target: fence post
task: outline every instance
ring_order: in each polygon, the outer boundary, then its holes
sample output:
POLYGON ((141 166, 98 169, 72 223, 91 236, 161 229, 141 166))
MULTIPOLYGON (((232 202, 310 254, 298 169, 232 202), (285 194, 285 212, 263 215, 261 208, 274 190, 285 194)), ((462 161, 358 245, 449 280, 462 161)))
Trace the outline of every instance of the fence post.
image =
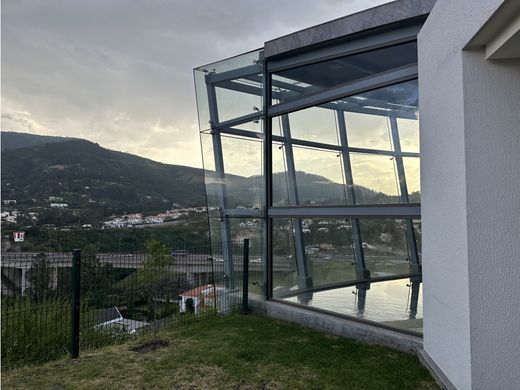
POLYGON ((80 285, 81 277, 80 279, 81 259, 81 250, 76 249, 73 251, 72 268, 72 279, 71 283, 72 297, 72 314, 71 319, 72 333, 72 337, 71 358, 79 358, 80 325, 80 285))
POLYGON ((242 299, 242 313, 247 315, 248 311, 248 292, 249 270, 249 239, 245 238, 243 242, 243 273, 242 290, 243 294, 242 299))

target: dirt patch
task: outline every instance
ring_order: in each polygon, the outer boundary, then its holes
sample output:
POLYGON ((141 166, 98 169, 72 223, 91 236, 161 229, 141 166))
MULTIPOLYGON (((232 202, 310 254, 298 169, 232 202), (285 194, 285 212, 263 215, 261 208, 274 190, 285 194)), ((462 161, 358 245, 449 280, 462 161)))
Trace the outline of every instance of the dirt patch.
POLYGON ((160 348, 167 347, 169 344, 169 342, 165 340, 154 340, 142 344, 135 347, 131 348, 131 352, 132 351, 140 353, 145 353, 149 352, 154 351, 160 348))

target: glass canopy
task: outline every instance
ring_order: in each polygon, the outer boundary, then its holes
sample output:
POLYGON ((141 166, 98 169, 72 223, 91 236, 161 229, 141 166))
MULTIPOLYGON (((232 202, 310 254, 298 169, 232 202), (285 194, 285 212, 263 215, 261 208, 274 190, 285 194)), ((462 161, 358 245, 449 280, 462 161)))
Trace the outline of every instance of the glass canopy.
MULTIPOLYGON (((285 301, 356 317, 415 332, 421 332, 420 176, 417 77, 417 49, 415 39, 362 51, 337 53, 335 57, 319 59, 314 53, 312 62, 276 69, 276 62, 264 61, 262 49, 194 69, 211 235, 211 240, 218 243, 247 237, 252 240, 251 255, 263 264, 253 273, 250 289, 265 298, 285 301)), ((222 253, 226 269, 231 276, 234 265, 232 254, 222 253)))

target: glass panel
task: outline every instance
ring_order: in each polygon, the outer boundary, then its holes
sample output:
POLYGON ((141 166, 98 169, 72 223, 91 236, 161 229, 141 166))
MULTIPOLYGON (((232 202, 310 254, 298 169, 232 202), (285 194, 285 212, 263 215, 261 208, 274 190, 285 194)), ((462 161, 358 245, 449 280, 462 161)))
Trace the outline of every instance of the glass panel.
POLYGON ((299 201, 298 205, 322 205, 345 204, 345 189, 340 159, 337 153, 328 151, 298 147, 293 146, 294 164, 296 183, 290 183, 290 176, 286 172, 290 167, 286 155, 286 147, 278 143, 273 143, 273 202, 274 206, 287 205, 296 205, 294 194, 290 193, 296 189, 299 201))
POLYGON ((299 139, 337 145, 339 145, 336 124, 335 111, 328 109, 316 107, 312 107, 307 109, 302 110, 288 114, 290 126, 291 135, 293 139, 299 139))
MULTIPOLYGON (((242 268, 243 260, 241 248, 244 239, 248 238, 250 241, 249 256, 250 254, 249 275, 249 292, 253 294, 257 294, 259 299, 262 294, 263 283, 265 279, 263 272, 265 268, 264 243, 264 238, 265 224, 263 219, 229 218, 230 234, 231 241, 235 243, 233 253, 233 261, 239 277, 241 277, 240 271, 242 268)), ((216 272, 222 271, 224 256, 222 245, 221 231, 223 228, 223 222, 217 218, 209 218, 211 234, 212 250, 212 255, 215 260, 216 272)))
POLYGON ((351 153, 350 157, 352 169, 353 181, 355 186, 356 200, 356 204, 375 204, 396 203, 400 202, 399 198, 398 181, 394 158, 388 156, 351 153))
MULTIPOLYGON (((415 294, 415 304, 412 304, 407 285, 412 283, 405 277, 410 274, 410 268, 404 231, 404 221, 391 219, 363 219, 359 221, 365 264, 372 278, 378 280, 390 277, 401 276, 405 279, 391 282, 377 282, 356 284, 362 274, 356 272, 356 260, 353 247, 352 221, 339 218, 302 218, 298 219, 277 218, 273 220, 273 296, 278 299, 283 299, 320 308, 384 323, 389 325, 421 332, 422 324, 420 319, 422 315, 421 302, 415 294), (299 259, 297 254, 298 236, 299 225, 303 239, 300 244, 305 255, 299 259), (318 289, 325 290, 316 292, 312 290, 318 289)), ((417 233, 418 225, 416 220, 415 227, 417 233)))
MULTIPOLYGON (((210 216, 216 217, 220 216, 219 208, 223 206, 219 203, 219 194, 223 183, 227 202, 227 209, 242 208, 261 210, 264 198, 263 165, 263 157, 262 142, 259 138, 239 137, 220 134, 222 149, 222 157, 224 166, 225 180, 218 180, 215 170, 215 154, 213 148, 213 140, 217 135, 205 130, 201 135, 201 145, 203 156, 208 207, 210 216)), ((251 123, 250 127, 258 129, 262 127, 261 120, 257 123, 251 123)))
POLYGON ((297 225, 301 223, 301 231, 304 237, 303 243, 305 254, 309 275, 312 279, 312 286, 317 287, 327 284, 349 281, 354 281, 356 277, 351 237, 349 224, 343 220, 310 218, 304 219, 289 219, 279 218, 273 220, 273 296, 278 297, 293 293, 304 286, 298 285, 298 263, 303 259, 297 259, 295 250, 297 225))
POLYGON ((386 150, 393 150, 393 146, 392 142, 390 129, 387 117, 383 116, 358 113, 346 112, 345 115, 347 138, 348 138, 348 146, 353 147, 386 150))
POLYGON ((352 106, 352 110, 346 109, 346 111, 362 112, 369 113, 376 115, 391 115, 397 117, 399 126, 400 119, 407 119, 411 122, 401 122, 407 128, 410 133, 414 133, 418 125, 417 123, 413 124, 418 118, 418 87, 417 80, 411 80, 411 81, 400 83, 377 89, 357 95, 341 99, 348 105, 352 106))
POLYGON ((365 219, 360 221, 360 228, 366 265, 370 271, 371 277, 383 277, 395 275, 405 275, 410 273, 410 265, 404 230, 404 224, 402 220, 384 219, 365 219))
POLYGON ((245 208, 249 209, 254 208, 261 209, 264 195, 263 190, 263 163, 262 142, 243 138, 222 136, 222 145, 224 161, 224 169, 226 173, 226 184, 228 208, 245 208))
POLYGON ((272 151, 272 170, 273 202, 273 206, 278 206, 289 205, 288 180, 287 171, 287 166, 285 154, 285 150, 282 144, 273 142, 272 151))
POLYGON ((293 151, 297 175, 296 176, 299 199, 301 205, 320 205, 345 204, 345 188, 341 166, 341 160, 336 152, 324 151, 298 147, 293 147, 293 151))
POLYGON ((241 79, 225 84, 227 88, 219 87, 216 88, 216 94, 218 105, 219 122, 221 122, 229 120, 261 110, 263 102, 262 93, 263 84, 261 75, 257 75, 259 82, 252 82, 249 80, 241 79), (242 86, 247 86, 252 91, 256 90, 258 94, 247 93, 231 89, 229 88, 242 88, 242 86))
MULTIPOLYGON (((307 262, 308 276, 312 278, 312 287, 318 287, 334 283, 353 282, 357 281, 355 262, 352 228, 352 223, 351 219, 331 218, 307 218, 295 219, 275 218, 273 222, 273 251, 274 261, 273 280, 274 296, 284 296, 304 287, 298 284, 298 272, 299 262, 307 262), (303 237, 303 247, 305 251, 305 259, 298 259, 295 247, 298 243, 298 235, 299 223, 303 237)), ((359 221, 364 256, 365 266, 372 278, 381 278, 398 275, 410 275, 410 264, 404 231, 404 224, 402 220, 384 219, 364 219, 359 221)))
POLYGON ((409 119, 397 118, 397 122, 398 128, 401 147, 401 150, 405 152, 414 152, 419 153, 420 148, 419 143, 419 121, 415 119, 409 119))
POLYGON ((420 159, 417 157, 403 157, 403 162, 407 184, 410 202, 420 203, 420 159))
POLYGON ((417 247, 419 256, 419 259, 422 263, 422 227, 421 220, 414 220, 413 223, 416 239, 417 243, 417 247))
POLYGON ((200 67, 194 69, 195 86, 200 130, 210 129, 210 114, 208 96, 208 86, 215 86, 215 95, 218 101, 218 112, 220 121, 228 120, 235 117, 255 112, 255 107, 261 109, 262 105, 261 90, 263 84, 261 80, 262 66, 258 62, 261 50, 257 50, 200 67), (218 80, 214 77, 230 71, 236 71, 232 74, 230 73, 218 80))
POLYGON ((208 211, 209 215, 217 217, 219 214, 219 199, 218 197, 220 181, 217 181, 215 170, 215 165, 212 135, 208 132, 201 132, 200 134, 203 162, 207 201, 208 211))
POLYGON ((415 41, 333 59, 274 73, 272 84, 273 105, 283 101, 295 100, 302 97, 331 88, 404 66, 417 64, 417 46, 415 41))
MULTIPOLYGON (((421 284, 417 282, 411 283, 406 279, 372 283, 369 290, 364 291, 353 286, 318 292, 313 294, 312 300, 305 302, 308 306, 380 323, 388 326, 419 333, 423 333, 423 301, 421 284), (418 294, 412 293, 415 288, 418 294)), ((284 299, 290 302, 302 303, 296 296, 284 299)))

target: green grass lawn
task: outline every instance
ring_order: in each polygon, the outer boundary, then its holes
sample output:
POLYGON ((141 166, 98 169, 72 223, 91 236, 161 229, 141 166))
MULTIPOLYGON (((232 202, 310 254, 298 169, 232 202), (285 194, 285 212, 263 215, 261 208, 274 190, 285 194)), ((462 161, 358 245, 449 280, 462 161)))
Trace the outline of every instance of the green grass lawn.
POLYGON ((136 389, 383 389, 437 389, 435 382, 414 356, 384 347, 367 345, 343 338, 330 336, 287 323, 253 315, 245 316, 233 315, 225 317, 215 317, 162 332, 157 337, 169 341, 169 346, 145 353, 132 352, 131 348, 143 342, 143 339, 83 353, 78 360, 64 359, 37 366, 14 369, 2 373, 2 389, 108 389, 113 388, 136 389))

